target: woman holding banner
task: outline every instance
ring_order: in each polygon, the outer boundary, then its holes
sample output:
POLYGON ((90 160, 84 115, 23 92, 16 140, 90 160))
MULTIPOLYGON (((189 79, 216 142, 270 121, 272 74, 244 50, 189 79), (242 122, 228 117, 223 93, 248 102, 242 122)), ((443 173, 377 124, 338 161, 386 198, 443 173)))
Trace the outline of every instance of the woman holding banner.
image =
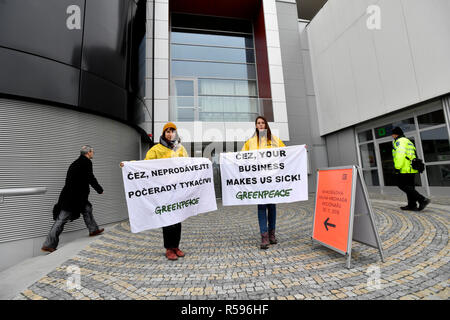
MULTIPOLYGON (((148 151, 144 160, 149 160, 166 158, 177 157, 188 157, 186 149, 181 145, 181 141, 177 133, 177 128, 175 124, 170 122, 163 127, 163 131, 159 143, 155 145, 148 151)), ((163 232, 164 246, 166 249, 166 257, 170 260, 176 260, 180 257, 184 257, 186 255, 179 249, 179 245, 181 237, 181 222, 170 226, 163 227, 163 232)), ((121 162, 121 168, 123 165, 121 162)))
MULTIPOLYGON (((284 147, 286 146, 279 138, 272 134, 267 120, 264 117, 260 116, 255 119, 255 133, 250 139, 246 141, 241 151, 247 151, 260 149, 284 147)), ((258 206, 258 218, 261 236, 261 240, 260 249, 268 249, 269 244, 276 244, 277 240, 275 236, 276 220, 276 204, 262 204, 258 206)))

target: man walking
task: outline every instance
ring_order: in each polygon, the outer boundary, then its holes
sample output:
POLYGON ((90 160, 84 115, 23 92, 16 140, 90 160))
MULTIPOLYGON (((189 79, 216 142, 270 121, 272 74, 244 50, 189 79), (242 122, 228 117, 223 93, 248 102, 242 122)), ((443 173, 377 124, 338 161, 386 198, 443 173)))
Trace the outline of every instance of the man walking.
POLYGON ((92 206, 88 199, 91 185, 99 194, 103 194, 103 189, 99 184, 93 173, 92 161, 94 154, 94 149, 88 145, 84 145, 81 149, 79 158, 72 163, 68 170, 64 186, 59 197, 59 199, 53 210, 53 218, 55 221, 41 249, 42 251, 51 252, 55 251, 59 242, 59 236, 62 232, 66 223, 70 220, 71 221, 78 219, 81 212, 91 237, 102 233, 104 229, 100 229, 94 219, 92 212, 92 206))
POLYGON ((402 210, 421 211, 430 203, 430 199, 428 199, 415 190, 415 176, 418 172, 418 170, 413 169, 411 163, 414 158, 416 158, 416 148, 412 142, 404 136, 403 130, 399 127, 395 127, 392 131, 393 143, 393 150, 392 152, 394 164, 398 185, 401 190, 406 193, 408 202, 407 206, 400 207, 402 210), (417 202, 419 205, 417 208, 417 202))

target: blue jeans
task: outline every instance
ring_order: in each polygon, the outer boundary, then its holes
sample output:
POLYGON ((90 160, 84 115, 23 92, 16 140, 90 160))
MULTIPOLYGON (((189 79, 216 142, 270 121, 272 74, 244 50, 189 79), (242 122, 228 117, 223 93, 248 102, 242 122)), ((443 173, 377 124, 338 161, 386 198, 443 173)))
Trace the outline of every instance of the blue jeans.
MULTIPOLYGON (((43 245, 43 246, 56 249, 59 243, 59 235, 63 232, 65 224, 70 221, 71 213, 65 210, 61 210, 56 221, 54 223, 43 245)), ((83 216, 86 225, 90 233, 95 231, 99 229, 97 224, 93 216, 92 211, 92 206, 86 205, 85 209, 81 212, 83 216)))
POLYGON ((276 223, 276 205, 274 204, 270 204, 264 205, 258 205, 258 216, 260 231, 260 233, 264 233, 275 229, 276 223), (268 215, 267 213, 268 210, 268 215))

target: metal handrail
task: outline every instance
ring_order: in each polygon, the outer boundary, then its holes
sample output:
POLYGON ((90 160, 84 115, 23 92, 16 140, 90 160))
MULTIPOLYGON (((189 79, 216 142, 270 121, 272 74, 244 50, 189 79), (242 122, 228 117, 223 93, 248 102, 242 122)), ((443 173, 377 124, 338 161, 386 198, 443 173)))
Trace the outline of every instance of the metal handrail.
POLYGON ((3 202, 4 197, 11 196, 17 196, 30 195, 43 194, 47 192, 47 188, 45 187, 36 187, 32 188, 16 188, 0 189, 0 203, 4 203, 3 202))

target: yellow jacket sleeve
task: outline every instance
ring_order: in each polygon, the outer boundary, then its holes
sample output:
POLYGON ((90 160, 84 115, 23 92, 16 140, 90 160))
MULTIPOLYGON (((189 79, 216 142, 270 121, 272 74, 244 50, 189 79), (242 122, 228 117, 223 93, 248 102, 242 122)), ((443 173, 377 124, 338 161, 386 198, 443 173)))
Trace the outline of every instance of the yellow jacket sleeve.
POLYGON ((249 148, 250 140, 247 140, 243 146, 241 150, 242 151, 247 151, 251 150, 249 148))
POLYGON ((148 151, 144 160, 150 160, 157 159, 157 155, 156 148, 155 150, 156 145, 154 146, 148 151))
POLYGON ((278 147, 284 147, 286 146, 282 140, 277 137, 275 137, 278 145, 278 147))
POLYGON ((183 147, 185 146, 181 146, 177 153, 177 156, 180 157, 189 157, 189 156, 185 148, 183 147))

